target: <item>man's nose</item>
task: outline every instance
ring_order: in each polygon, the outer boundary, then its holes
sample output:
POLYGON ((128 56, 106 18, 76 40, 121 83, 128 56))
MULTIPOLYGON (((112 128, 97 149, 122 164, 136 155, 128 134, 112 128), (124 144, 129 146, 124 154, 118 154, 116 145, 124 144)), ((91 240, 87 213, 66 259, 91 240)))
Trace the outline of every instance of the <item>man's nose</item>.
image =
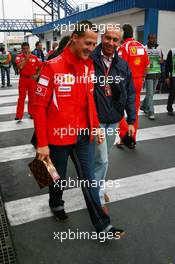
POLYGON ((111 40, 110 38, 109 43, 111 46, 114 46, 114 42, 112 38, 111 40))

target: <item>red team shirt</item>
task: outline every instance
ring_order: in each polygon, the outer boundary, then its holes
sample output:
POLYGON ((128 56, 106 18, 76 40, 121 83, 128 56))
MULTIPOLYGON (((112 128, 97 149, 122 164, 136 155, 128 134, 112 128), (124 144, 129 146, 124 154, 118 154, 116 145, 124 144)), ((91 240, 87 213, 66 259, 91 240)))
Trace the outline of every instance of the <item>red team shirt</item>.
POLYGON ((135 38, 127 38, 125 41, 118 50, 118 52, 119 56, 123 58, 124 60, 128 62, 130 70, 131 70, 133 79, 134 78, 143 78, 144 74, 145 68, 147 68, 150 63, 149 60, 145 47, 139 42, 135 40, 133 39, 135 38))
MULTIPOLYGON (((20 75, 28 76, 31 75, 35 75, 37 71, 37 69, 41 67, 42 63, 37 56, 36 56, 32 54, 30 54, 29 59, 29 61, 24 65, 23 69, 20 70, 20 75)), ((22 62, 23 59, 24 61, 25 55, 23 54, 19 54, 18 56, 17 54, 16 60, 16 64, 18 64, 22 62)))

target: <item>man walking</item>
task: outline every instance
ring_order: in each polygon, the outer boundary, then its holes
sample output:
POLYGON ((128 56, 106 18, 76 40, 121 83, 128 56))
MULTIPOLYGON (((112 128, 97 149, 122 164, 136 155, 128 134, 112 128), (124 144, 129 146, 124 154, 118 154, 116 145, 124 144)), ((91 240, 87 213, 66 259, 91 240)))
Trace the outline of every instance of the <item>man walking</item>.
MULTIPOLYGON (((136 106, 136 120, 134 124, 135 130, 135 132, 133 138, 134 142, 136 142, 136 136, 138 125, 138 113, 140 106, 140 95, 143 84, 143 80, 146 76, 149 64, 149 61, 147 53, 144 46, 133 38, 133 29, 131 25, 127 24, 126 23, 123 27, 123 38, 124 42, 119 49, 119 54, 123 59, 127 61, 132 74, 136 96, 135 104, 136 106)), ((128 126, 126 122, 125 118, 123 118, 120 123, 120 133, 121 143, 123 143, 128 146, 127 147, 131 148, 135 148, 135 144, 127 137, 129 137, 127 133, 128 131, 128 126)))
MULTIPOLYGON (((131 75, 131 73, 126 62, 118 56, 116 49, 120 42, 121 38, 121 28, 116 28, 114 24, 112 28, 108 29, 108 25, 106 25, 106 30, 101 39, 101 44, 98 45, 91 56, 94 62, 95 74, 95 86, 94 95, 98 116, 100 123, 100 127, 104 129, 105 135, 105 141, 101 144, 95 144, 95 177, 97 181, 105 181, 108 167, 108 157, 115 140, 118 124, 124 114, 124 110, 126 110, 128 116, 127 123, 127 128, 131 137, 134 133, 134 126, 133 126, 135 119, 135 93, 131 75)), ((100 191, 100 197, 105 211, 107 212, 107 208, 104 203, 108 201, 108 196, 104 193, 104 185, 100 191)))
POLYGON ((165 68, 165 71, 166 81, 169 87, 169 95, 168 99, 167 106, 168 115, 173 116, 174 116, 173 108, 173 104, 175 99, 175 47, 168 52, 165 68))
POLYGON ((146 95, 141 105, 140 109, 146 113, 147 113, 150 120, 154 120, 155 119, 154 110, 154 106, 153 97, 155 93, 161 73, 161 65, 163 62, 163 55, 162 51, 160 47, 157 43, 156 35, 154 34, 149 34, 148 37, 148 42, 146 46, 145 47, 147 51, 149 57, 150 63, 150 67, 146 76, 145 82, 146 94, 146 95))
POLYGON ((38 145, 37 150, 38 159, 42 160, 47 159, 49 155, 61 178, 59 185, 51 184, 49 187, 49 205, 55 217, 64 222, 68 217, 64 209, 63 190, 60 183, 65 179, 68 157, 72 151, 79 166, 81 181, 86 182, 82 187, 83 193, 92 223, 98 233, 103 232, 107 234, 110 232, 114 236, 118 235, 121 237, 124 233, 122 229, 117 229, 110 224, 110 218, 102 209, 99 197, 99 188, 91 185, 91 181, 95 180, 94 173, 94 148, 92 143, 93 137, 92 131, 95 129, 98 141, 102 141, 93 95, 93 84, 90 77, 94 73, 92 60, 88 58, 95 46, 97 41, 97 33, 93 29, 92 23, 88 21, 83 21, 77 24, 71 38, 71 42, 69 46, 65 48, 60 56, 50 61, 48 61, 41 71, 41 73, 36 92, 35 115, 35 127, 38 145), (89 81, 82 82, 82 76, 87 76, 89 81))

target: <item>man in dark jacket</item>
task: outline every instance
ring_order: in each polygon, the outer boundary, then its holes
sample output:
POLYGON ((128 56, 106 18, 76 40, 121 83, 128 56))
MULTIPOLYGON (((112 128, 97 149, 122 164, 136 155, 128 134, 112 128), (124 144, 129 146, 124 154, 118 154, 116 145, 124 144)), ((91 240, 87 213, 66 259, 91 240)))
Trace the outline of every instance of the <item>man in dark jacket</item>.
POLYGON ((173 116, 174 116, 173 107, 173 103, 175 99, 175 47, 168 52, 165 68, 166 80, 167 85, 168 83, 169 89, 169 95, 168 99, 167 106, 168 115, 173 116))
MULTIPOLYGON (((96 47, 91 56, 94 62, 95 74, 94 82, 95 84, 94 94, 95 98, 97 112, 101 127, 104 129, 105 136, 105 141, 100 145, 95 144, 95 149, 96 153, 95 158, 95 176, 97 181, 105 180, 108 166, 108 156, 115 139, 118 125, 124 114, 125 109, 127 113, 128 132, 131 137, 134 133, 134 127, 133 125, 136 118, 135 97, 135 93, 131 73, 126 62, 118 56, 116 49, 120 42, 121 38, 121 30, 114 25, 112 29, 109 30, 107 24, 106 31, 102 36, 102 43, 96 47)), ((104 202, 109 200, 107 194, 104 193, 104 186, 101 187, 100 194, 101 202, 104 206, 104 210, 108 211, 104 202)))
POLYGON ((44 62, 45 58, 44 59, 44 54, 42 50, 42 43, 39 41, 37 41, 35 45, 35 48, 32 52, 33 55, 37 56, 40 60, 40 61, 44 62))

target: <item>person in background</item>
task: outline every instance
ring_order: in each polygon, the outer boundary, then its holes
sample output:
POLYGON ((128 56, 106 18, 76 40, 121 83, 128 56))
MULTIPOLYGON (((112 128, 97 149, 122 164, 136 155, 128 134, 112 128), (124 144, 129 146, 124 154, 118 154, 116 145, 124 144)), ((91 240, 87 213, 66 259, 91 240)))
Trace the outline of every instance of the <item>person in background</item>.
POLYGON ((173 105, 175 98, 175 48, 174 48, 170 50, 169 51, 167 57, 166 63, 165 66, 165 74, 166 82, 169 88, 169 95, 167 103, 167 107, 168 115, 173 116, 174 116, 173 105))
POLYGON ((39 41, 37 41, 35 45, 35 48, 32 52, 32 54, 38 57, 40 61, 44 62, 45 59, 44 56, 42 49, 42 43, 39 41))
POLYGON ((56 49, 48 56, 47 60, 50 60, 56 57, 61 54, 63 50, 66 46, 70 40, 71 37, 69 36, 65 36, 60 40, 59 45, 60 46, 56 47, 56 49))
POLYGON ((141 105, 140 109, 146 113, 147 113, 150 120, 154 120, 155 119, 154 110, 154 106, 153 97, 155 93, 158 82, 161 76, 161 65, 163 62, 163 54, 159 44, 157 44, 157 39, 155 34, 149 34, 148 37, 148 42, 146 46, 145 47, 147 51, 149 57, 150 65, 148 72, 145 79, 145 83, 144 85, 146 89, 146 95, 141 105))
POLYGON ((10 70, 11 56, 9 52, 4 50, 6 49, 3 47, 1 47, 0 50, 0 61, 1 77, 1 81, 2 83, 1 88, 4 88, 5 86, 5 74, 7 78, 7 87, 12 87, 12 85, 10 83, 10 70))
POLYGON ((29 45, 27 42, 23 42, 21 46, 22 53, 17 55, 16 60, 16 64, 20 75, 18 87, 19 94, 17 106, 16 111, 16 115, 15 119, 18 123, 22 121, 24 110, 24 106, 26 95, 27 93, 28 95, 28 113, 31 119, 32 117, 33 119, 34 96, 37 83, 36 81, 38 77, 38 72, 42 65, 42 63, 37 56, 31 54, 29 45))
POLYGON ((59 45, 58 42, 57 43, 56 41, 52 43, 52 49, 48 52, 47 57, 52 54, 55 50, 56 49, 57 49, 59 45))
POLYGON ((119 55, 120 56, 127 62, 131 71, 136 95, 135 106, 136 104, 136 120, 134 124, 135 128, 135 132, 133 138, 131 138, 128 134, 128 126, 124 116, 120 123, 120 136, 121 140, 119 144, 116 145, 119 146, 123 144, 127 146, 129 148, 134 149, 135 147, 136 141, 136 137, 138 126, 138 114, 140 106, 140 95, 145 77, 147 73, 149 66, 149 60, 148 55, 144 46, 133 38, 133 29, 131 25, 130 24, 127 24, 123 25, 123 38, 124 42, 121 46, 118 51, 119 55))
POLYGON ((47 52, 45 47, 43 47, 44 60, 48 59, 47 58, 47 52))
POLYGON ((16 64, 16 58, 18 53, 16 48, 15 47, 11 53, 11 59, 12 57, 11 62, 12 63, 15 74, 16 75, 18 75, 18 70, 16 64))

